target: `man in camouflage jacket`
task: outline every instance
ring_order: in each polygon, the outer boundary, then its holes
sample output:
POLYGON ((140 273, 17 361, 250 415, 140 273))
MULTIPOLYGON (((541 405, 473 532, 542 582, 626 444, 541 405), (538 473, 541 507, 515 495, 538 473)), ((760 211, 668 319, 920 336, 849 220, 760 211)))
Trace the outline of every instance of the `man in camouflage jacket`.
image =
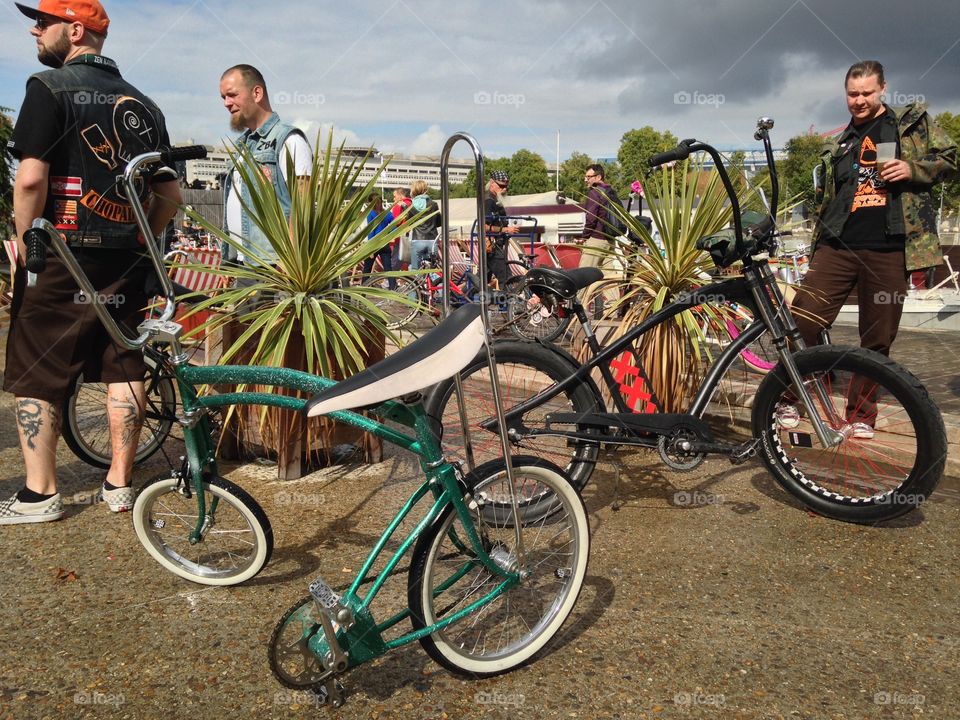
MULTIPOLYGON (((957 150, 950 136, 933 121, 924 103, 915 103, 900 107, 888 107, 887 115, 899 138, 900 158, 908 163, 912 170, 911 180, 893 193, 894 199, 888 210, 888 233, 905 235, 905 269, 911 271, 943 264, 936 224, 936 211, 931 191, 934 185, 955 176, 958 167, 957 150)), ((815 217, 814 248, 822 236, 839 238, 844 224, 849 215, 855 187, 852 183, 845 183, 837 192, 836 183, 838 174, 851 173, 856 154, 849 151, 855 139, 852 126, 848 126, 843 132, 825 144, 818 170, 820 181, 816 198, 819 208, 815 217)))
MULTIPOLYGON (((957 149, 946 133, 935 124, 922 103, 893 108, 883 102, 886 87, 881 63, 865 60, 850 67, 845 78, 845 95, 851 122, 824 150, 819 167, 818 207, 810 267, 791 307, 803 340, 809 346, 817 343, 820 330, 830 327, 853 289, 858 291, 860 346, 887 355, 896 336, 907 292, 909 271, 938 265, 942 262, 931 190, 933 185, 957 173, 957 149)), ((878 405, 867 382, 852 382, 847 395, 847 419, 857 440, 872 440, 878 405)), ((785 403, 776 411, 780 427, 791 428, 800 424, 797 407, 785 403)))

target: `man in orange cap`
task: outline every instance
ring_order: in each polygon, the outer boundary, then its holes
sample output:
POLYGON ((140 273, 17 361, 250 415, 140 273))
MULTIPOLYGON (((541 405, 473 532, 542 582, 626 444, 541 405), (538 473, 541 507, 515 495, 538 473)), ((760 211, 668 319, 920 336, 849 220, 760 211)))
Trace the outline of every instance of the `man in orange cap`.
MULTIPOLYGON (((116 63, 100 54, 110 21, 98 0, 40 0, 38 8, 17 7, 36 24, 29 30, 36 42, 39 61, 53 69, 31 75, 8 149, 19 161, 14 188, 14 216, 20 239, 36 217, 44 217, 60 230, 98 295, 118 322, 136 328, 146 302, 145 284, 152 269, 143 265, 142 243, 128 199, 117 188, 116 179, 132 156, 170 146, 163 115, 153 102, 120 76, 116 63)), ((64 509, 57 488, 55 449, 60 429, 60 410, 81 375, 87 381, 106 383, 113 458, 101 495, 113 512, 131 509, 134 496, 129 484, 143 416, 145 367, 141 353, 118 347, 110 340, 95 314, 91 299, 83 295, 59 258, 51 255, 35 287, 27 287, 23 263, 25 248, 19 240, 20 271, 16 272, 3 389, 15 395, 17 422, 26 469, 26 486, 10 499, 0 502, 0 525, 41 522, 61 518, 64 509)), ((139 201, 146 205, 153 234, 159 233, 174 215, 180 199, 176 173, 164 167, 146 180, 139 201)))

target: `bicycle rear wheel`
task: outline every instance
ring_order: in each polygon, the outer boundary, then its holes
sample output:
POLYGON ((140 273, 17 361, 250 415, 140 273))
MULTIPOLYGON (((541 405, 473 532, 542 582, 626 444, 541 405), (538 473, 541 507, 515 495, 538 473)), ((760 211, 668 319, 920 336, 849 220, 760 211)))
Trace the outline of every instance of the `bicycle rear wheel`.
POLYGON ((524 277, 513 277, 508 280, 506 287, 506 301, 508 320, 512 331, 521 338, 551 342, 562 336, 570 324, 572 316, 567 308, 561 303, 553 303, 549 309, 527 286, 524 277))
MULTIPOLYGON (((556 635, 577 601, 586 572, 590 544, 589 526, 583 502, 567 476, 556 466, 535 457, 517 456, 513 462, 514 482, 519 485, 535 484, 537 494, 549 500, 553 511, 535 516, 523 515, 523 567, 518 562, 512 513, 484 512, 486 499, 510 497, 503 459, 484 464, 465 477, 477 506, 473 523, 487 552, 500 568, 526 573, 519 582, 456 621, 419 640, 428 654, 439 664, 456 673, 475 678, 504 673, 531 661, 556 635)), ((419 538, 413 553, 408 582, 408 599, 414 630, 433 626, 475 603, 503 583, 503 577, 483 567, 472 550, 463 527, 451 504, 419 538)))
POLYGON ((369 279, 363 284, 373 287, 380 288, 386 292, 385 296, 374 302, 381 309, 388 320, 386 327, 392 330, 400 329, 408 325, 420 312, 420 307, 403 301, 403 299, 414 302, 419 303, 421 298, 421 282, 414 278, 404 277, 396 279, 396 288, 391 291, 389 287, 388 278, 374 277, 369 279))
MULTIPOLYGON (((74 392, 64 400, 61 408, 62 420, 62 436, 67 445, 78 458, 92 466, 105 469, 109 468, 112 460, 112 448, 107 411, 107 385, 103 383, 85 382, 81 376, 77 381, 74 392)), ((144 359, 148 369, 145 384, 146 403, 144 410, 144 421, 134 462, 139 463, 153 455, 163 444, 176 420, 177 405, 175 384, 172 377, 161 374, 156 361, 148 355, 144 359)))
MULTIPOLYGON (((557 382, 564 380, 575 372, 576 368, 561 355, 537 343, 509 341, 496 342, 494 347, 504 406, 507 410, 557 382)), ((502 457, 501 442, 496 425, 490 431, 480 427, 484 422, 496 417, 491 394, 491 381, 486 352, 481 352, 461 373, 467 419, 470 431, 476 465, 502 457)), ((598 445, 584 440, 569 440, 564 437, 539 435, 513 440, 518 452, 543 458, 559 466, 570 475, 576 488, 583 488, 593 472, 598 454, 598 445)), ((450 460, 466 460, 466 454, 453 377, 435 385, 425 402, 425 411, 433 422, 445 455, 450 460)), ((546 428, 546 416, 550 413, 575 413, 582 415, 603 411, 604 404, 585 381, 572 386, 552 399, 528 411, 519 421, 528 430, 542 430, 546 428)), ((575 430, 588 435, 599 434, 598 429, 579 424, 575 430)))
POLYGON ((845 435, 838 447, 822 448, 804 408, 797 403, 784 367, 779 366, 762 381, 753 404, 753 433, 761 439, 763 461, 784 488, 815 512, 840 520, 863 523, 885 520, 904 514, 922 503, 933 491, 942 476, 946 461, 947 445, 944 424, 939 411, 920 382, 904 368, 888 358, 862 348, 819 346, 793 354, 797 367, 816 404, 817 410, 829 427, 845 435), (815 390, 817 380, 821 383, 828 402, 823 404, 815 390), (782 405, 792 405, 798 412, 784 413, 782 405))
POLYGON ((206 518, 201 540, 191 545, 189 538, 197 523, 197 501, 191 492, 190 497, 179 478, 166 476, 152 480, 140 491, 133 509, 134 528, 139 539, 149 554, 166 569, 183 578, 200 584, 223 586, 237 584, 255 576, 268 563, 273 547, 272 528, 265 513, 258 503, 241 488, 220 477, 210 477, 204 484, 206 518))
MULTIPOLYGON (((776 349, 769 334, 765 333, 740 353, 740 358, 748 369, 759 374, 766 374, 775 367, 779 359, 776 349)), ((736 315, 724 319, 726 331, 731 340, 736 339, 753 321, 752 316, 746 317, 736 315)))

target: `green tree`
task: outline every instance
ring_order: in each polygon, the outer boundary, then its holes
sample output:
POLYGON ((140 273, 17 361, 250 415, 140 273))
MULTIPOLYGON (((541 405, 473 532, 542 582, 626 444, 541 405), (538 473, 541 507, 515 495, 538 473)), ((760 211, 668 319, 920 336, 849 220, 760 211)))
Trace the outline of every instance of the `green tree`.
POLYGON ((569 158, 560 164, 560 191, 569 198, 575 201, 586 193, 587 188, 583 178, 588 165, 593 164, 594 160, 589 156, 583 153, 574 151, 569 158))
POLYGON ((660 132, 649 126, 638 129, 629 130, 622 137, 618 155, 618 159, 624 179, 630 178, 626 181, 627 186, 635 179, 642 179, 648 176, 652 170, 648 164, 649 158, 658 153, 672 149, 678 144, 678 140, 670 131, 660 132))
POLYGON ((777 164, 780 196, 783 199, 796 197, 797 201, 809 211, 813 210, 814 194, 812 171, 819 161, 819 156, 824 144, 823 138, 816 134, 802 134, 791 138, 785 143, 786 158, 777 164))
POLYGON ((510 192, 515 195, 540 193, 549 191, 552 187, 546 163, 542 156, 527 149, 520 149, 509 159, 507 171, 510 177, 510 192))
MULTIPOLYGON (((942 204, 944 213, 956 213, 960 207, 960 178, 956 178, 940 184, 934 190, 934 195, 939 207, 942 195, 942 204)), ((953 114, 949 112, 942 112, 934 118, 937 124, 949 134, 955 144, 960 148, 960 114, 953 114)))
MULTIPOLYGON (((545 161, 540 155, 525 149, 520 149, 509 158, 500 158, 485 161, 485 171, 488 176, 493 170, 504 170, 510 177, 510 193, 514 195, 539 193, 551 190, 552 186, 545 161)), ((472 197, 475 193, 476 171, 471 168, 465 181, 451 187, 451 197, 458 198, 472 197)))
POLYGON ((13 128, 13 123, 7 114, 11 110, 0 106, 0 231, 4 240, 12 236, 15 231, 13 223, 12 178, 13 159, 7 149, 7 143, 11 136, 13 128))

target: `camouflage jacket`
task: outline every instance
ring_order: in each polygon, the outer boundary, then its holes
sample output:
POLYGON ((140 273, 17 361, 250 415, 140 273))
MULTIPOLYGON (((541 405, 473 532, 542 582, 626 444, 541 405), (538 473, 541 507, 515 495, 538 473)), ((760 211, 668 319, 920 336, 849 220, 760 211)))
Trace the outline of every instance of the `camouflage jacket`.
MULTIPOLYGON (((916 103, 900 107, 887 107, 887 113, 897 130, 900 158, 911 165, 912 178, 909 182, 893 183, 887 221, 888 234, 905 234, 905 258, 907 271, 943 264, 936 224, 936 211, 931 192, 933 185, 956 176, 958 167, 956 146, 948 134, 937 125, 928 113, 924 104, 916 103)), ((815 226, 813 238, 814 249, 821 237, 839 238, 851 208, 856 185, 857 172, 850 172, 846 165, 853 163, 856 156, 857 141, 852 124, 824 145, 817 170, 819 177, 816 199, 818 209, 814 216, 815 226), (848 179, 838 183, 838 177, 848 179)))

